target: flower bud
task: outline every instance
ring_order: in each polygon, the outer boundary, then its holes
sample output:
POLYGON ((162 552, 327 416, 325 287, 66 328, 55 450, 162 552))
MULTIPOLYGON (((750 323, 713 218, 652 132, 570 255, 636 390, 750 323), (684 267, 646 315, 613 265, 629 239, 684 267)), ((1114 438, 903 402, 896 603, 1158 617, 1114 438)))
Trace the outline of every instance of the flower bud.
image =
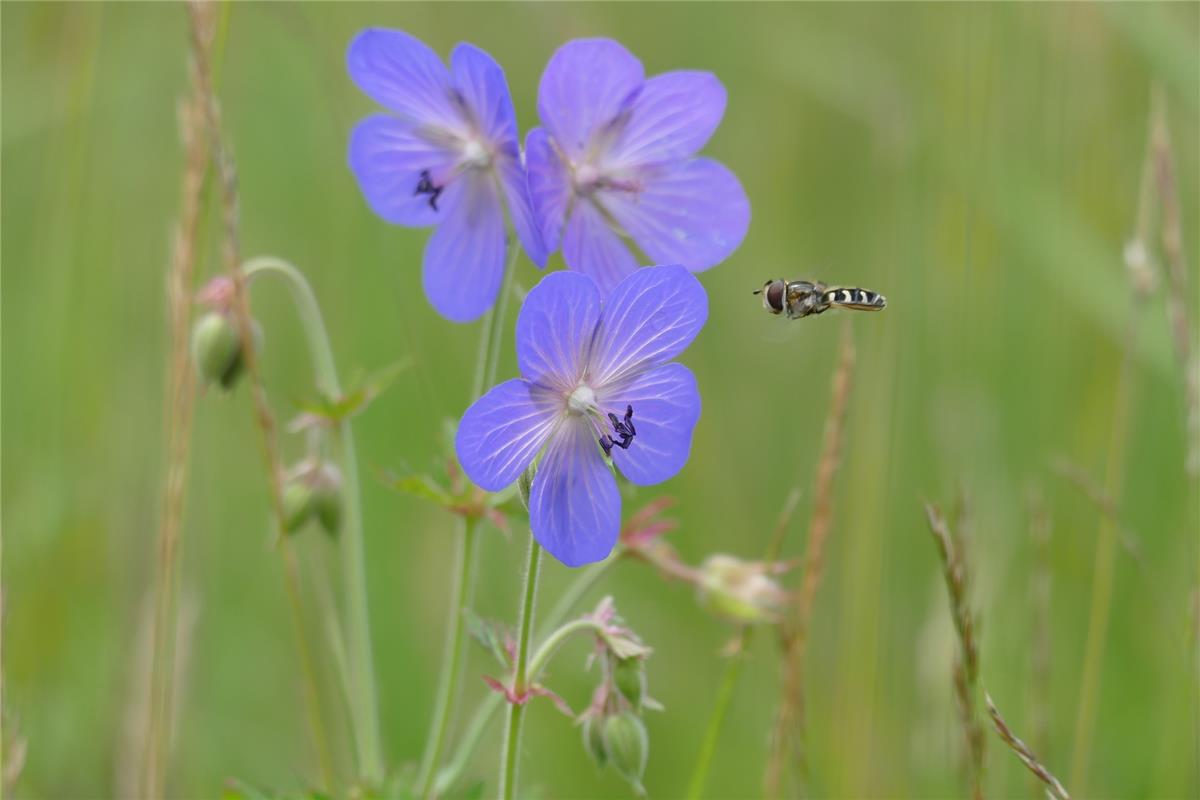
POLYGON ((613 670, 614 682, 619 692, 632 705, 635 710, 640 710, 646 689, 646 680, 644 664, 644 659, 636 657, 631 657, 617 661, 613 670))
POLYGON ((716 554, 708 558, 701 567, 698 585, 700 604, 709 611, 730 621, 741 624, 750 624, 775 621, 787 595, 766 573, 767 567, 762 563, 745 562, 730 555, 716 554))
POLYGON ((645 794, 641 782, 647 763, 649 746, 647 731, 640 717, 631 711, 625 711, 607 718, 604 722, 603 738, 605 751, 611 764, 618 773, 630 783, 636 793, 645 794))
POLYGON ((313 515, 315 510, 314 491, 312 485, 302 476, 290 478, 283 487, 282 501, 284 516, 284 528, 289 533, 296 533, 313 515))
MULTIPOLYGON (((206 383, 217 383, 226 390, 231 389, 239 378, 244 366, 241 344, 234 320, 224 312, 210 311, 197 320, 192 330, 192 353, 200 379, 206 383)), ((257 324, 252 322, 252 334, 256 350, 261 347, 262 333, 257 324)))
POLYGON ((603 736, 604 718, 588 714, 582 725, 582 732, 584 749, 592 758, 598 767, 603 768, 607 762, 608 757, 605 748, 603 736))
POLYGON ((340 472, 332 464, 326 463, 321 466, 319 475, 314 486, 314 509, 318 520, 323 529, 331 536, 336 536, 340 529, 342 514, 342 483, 340 472))

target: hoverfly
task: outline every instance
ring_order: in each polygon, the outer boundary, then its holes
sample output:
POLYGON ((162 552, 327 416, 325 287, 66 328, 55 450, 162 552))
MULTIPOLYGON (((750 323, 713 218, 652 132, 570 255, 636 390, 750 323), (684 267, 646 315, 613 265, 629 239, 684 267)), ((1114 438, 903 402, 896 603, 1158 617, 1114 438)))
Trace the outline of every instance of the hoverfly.
POLYGON ((763 308, 774 315, 785 313, 790 320, 823 313, 832 308, 842 308, 866 311, 878 311, 886 307, 886 297, 875 292, 859 288, 829 288, 825 283, 805 281, 787 281, 783 279, 775 279, 766 282, 761 290, 756 290, 753 294, 763 294, 763 308))

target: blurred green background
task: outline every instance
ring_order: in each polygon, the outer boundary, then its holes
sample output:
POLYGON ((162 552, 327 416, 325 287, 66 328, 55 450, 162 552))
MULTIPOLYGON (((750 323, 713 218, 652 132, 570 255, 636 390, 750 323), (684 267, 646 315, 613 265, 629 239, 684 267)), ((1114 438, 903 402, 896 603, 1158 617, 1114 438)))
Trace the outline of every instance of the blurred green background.
MULTIPOLYGON (((1025 497, 1036 487, 1051 515, 1052 652, 1045 761, 1068 785, 1099 518, 1094 504, 1049 466, 1057 456, 1104 475, 1121 361, 1134 303, 1121 252, 1132 233, 1154 82, 1167 97, 1188 265, 1197 264, 1200 5, 244 4, 229 8, 219 80, 224 122, 240 171, 244 254, 274 253, 298 263, 316 287, 343 375, 411 358, 414 364, 356 423, 363 472, 372 611, 386 752, 391 765, 419 758, 439 668, 454 525, 441 510, 390 490, 376 476, 381 469, 428 469, 440 453, 440 421, 466 408, 478 325, 455 326, 434 315, 419 288, 424 231, 392 227, 370 214, 344 161, 349 129, 373 108, 343 69, 347 41, 366 25, 403 27, 445 54, 461 39, 488 49, 505 67, 523 131, 536 124, 536 81, 553 50, 572 36, 615 36, 643 60, 648 74, 684 67, 714 70, 730 92, 727 116, 706 150, 740 175, 754 208, 749 237, 731 259, 701 277, 710 294, 711 320, 683 360, 697 373, 705 404, 688 467, 668 484, 640 492, 627 510, 664 493, 678 498, 675 546, 693 563, 716 551, 758 558, 790 488, 805 490, 785 552, 801 553, 841 322, 850 322, 859 354, 825 577, 817 602, 807 678, 813 795, 946 797, 964 794, 961 741, 949 676, 955 646, 937 559, 919 501, 970 497, 974 605, 981 614, 982 679, 1015 730, 1030 737, 1033 553, 1025 497), (824 278, 886 293, 885 313, 789 322, 765 315, 749 291, 771 276, 824 278)), ((29 748, 16 796, 74 798, 127 793, 136 760, 127 735, 142 698, 139 631, 152 578, 165 449, 166 269, 182 168, 175 106, 187 87, 187 17, 182 5, 4 3, 2 8, 4 658, 7 724, 29 748)), ((184 538, 185 679, 168 787, 172 797, 212 797, 230 776, 281 789, 301 789, 316 777, 278 559, 269 546, 268 504, 246 387, 198 398, 184 538)), ((1186 477, 1183 387, 1160 291, 1139 305, 1121 516, 1141 545, 1138 559, 1120 551, 1087 785, 1096 797, 1194 797, 1200 792, 1197 693, 1197 485, 1186 477)), ((651 796, 683 794, 724 664, 718 652, 734 631, 697 609, 691 590, 635 563, 617 565, 588 600, 608 594, 651 646, 650 687, 667 712, 649 715, 651 796)), ((757 795, 780 684, 774 637, 759 635, 735 695, 708 786, 711 797, 757 795)), ((628 795, 613 772, 596 773, 570 723, 541 701, 528 714, 522 784, 551 798, 628 795)), ((312 392, 303 340, 283 290, 264 280, 252 305, 266 332, 265 379, 279 417, 312 392)), ((490 531, 484 538, 476 610, 514 620, 526 544, 490 531)), ((582 709, 595 681, 579 641, 555 660, 549 685, 582 709)), ((988 793, 1008 797, 1035 794, 1025 770, 989 731, 988 793)), ((501 731, 492 726, 470 771, 493 787, 501 731)), ((476 648, 466 674, 466 711, 486 692, 478 676, 496 667, 476 648)), ((312 529, 299 540, 307 575, 336 552, 312 529)), ((573 574, 550 562, 540 599, 547 608, 573 574)), ((221 269, 213 211, 200 278, 221 269)), ((350 761, 345 726, 330 722, 344 775, 350 761)), ((527 289, 539 274, 524 260, 516 278, 527 289)), ((1197 312, 1195 274, 1184 304, 1197 312)), ((509 346, 499 374, 516 372, 509 346)))

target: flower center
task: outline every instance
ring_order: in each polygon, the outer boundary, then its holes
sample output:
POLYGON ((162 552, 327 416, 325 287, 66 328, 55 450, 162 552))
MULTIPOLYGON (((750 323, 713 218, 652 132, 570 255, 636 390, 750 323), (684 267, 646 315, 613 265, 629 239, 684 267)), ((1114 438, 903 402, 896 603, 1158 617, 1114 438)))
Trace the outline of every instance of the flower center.
POLYGON ((634 177, 618 177, 589 162, 572 166, 572 179, 574 192, 578 196, 588 197, 600 190, 608 190, 636 194, 642 190, 642 183, 634 177))
POLYGON ((488 169, 492 164, 492 155, 482 142, 475 138, 469 138, 462 146, 462 164, 466 168, 488 169))
POLYGON ((584 163, 576 168, 574 172, 574 181, 576 192, 583 195, 589 194, 596 189, 602 180, 602 176, 599 170, 589 163, 584 163))
POLYGON ((595 393, 591 387, 581 383, 571 394, 568 398, 567 403, 569 410, 576 415, 582 415, 590 412, 596 410, 596 398, 595 393))

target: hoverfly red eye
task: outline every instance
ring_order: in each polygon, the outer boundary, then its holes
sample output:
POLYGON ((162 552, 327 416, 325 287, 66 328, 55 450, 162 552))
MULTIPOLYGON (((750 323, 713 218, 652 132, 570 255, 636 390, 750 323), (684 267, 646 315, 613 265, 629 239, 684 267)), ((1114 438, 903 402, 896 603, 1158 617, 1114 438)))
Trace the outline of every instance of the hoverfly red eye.
POLYGON ((779 313, 783 311, 783 304, 785 289, 785 283, 782 281, 773 281, 766 288, 766 302, 775 313, 779 313))

